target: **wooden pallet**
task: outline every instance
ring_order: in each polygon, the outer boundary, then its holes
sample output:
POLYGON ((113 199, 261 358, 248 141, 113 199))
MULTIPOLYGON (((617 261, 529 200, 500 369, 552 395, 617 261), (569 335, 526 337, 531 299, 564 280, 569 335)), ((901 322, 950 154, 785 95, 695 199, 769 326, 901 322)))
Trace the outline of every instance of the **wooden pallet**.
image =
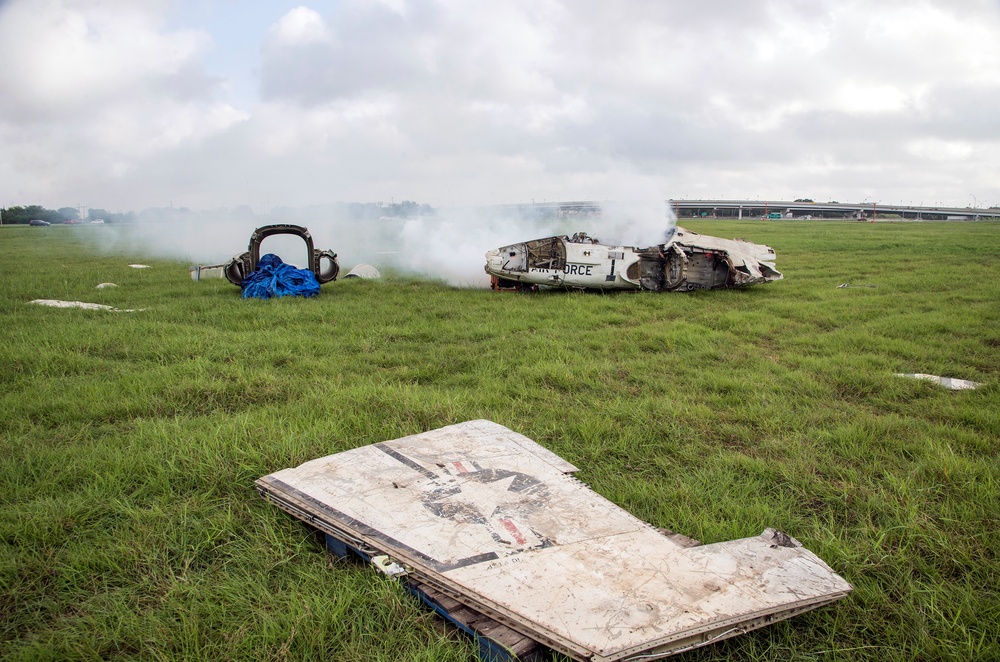
MULTIPOLYGON (((427 583, 412 577, 404 576, 399 579, 408 592, 434 611, 448 623, 473 638, 479 650, 479 657, 482 662, 535 662, 544 658, 548 649, 532 639, 454 599, 427 583)), ((344 560, 357 559, 367 563, 371 563, 371 556, 364 551, 327 533, 325 537, 327 550, 336 557, 344 560)))

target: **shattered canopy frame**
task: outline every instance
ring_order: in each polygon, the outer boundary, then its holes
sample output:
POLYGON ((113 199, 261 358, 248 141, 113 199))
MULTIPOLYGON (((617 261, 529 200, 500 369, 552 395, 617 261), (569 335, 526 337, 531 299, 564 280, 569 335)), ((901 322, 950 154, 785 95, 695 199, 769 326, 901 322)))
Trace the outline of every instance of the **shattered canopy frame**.
POLYGON ((579 660, 636 660, 664 656, 740 634, 844 597, 852 587, 820 559, 787 535, 769 528, 757 537, 691 547, 681 545, 597 494, 570 475, 578 469, 526 437, 490 421, 472 421, 320 458, 258 479, 259 492, 278 507, 371 555, 386 555, 412 577, 532 639, 579 660))

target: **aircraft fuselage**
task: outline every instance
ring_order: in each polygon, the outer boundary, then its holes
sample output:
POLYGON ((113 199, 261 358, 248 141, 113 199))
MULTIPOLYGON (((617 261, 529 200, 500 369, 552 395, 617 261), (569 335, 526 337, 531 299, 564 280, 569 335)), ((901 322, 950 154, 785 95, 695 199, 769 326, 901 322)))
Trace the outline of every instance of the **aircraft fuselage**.
POLYGON ((770 247, 741 240, 731 240, 702 235, 678 227, 666 243, 644 248, 602 244, 583 233, 550 237, 510 245, 487 252, 485 271, 491 275, 493 289, 530 289, 542 286, 570 289, 679 291, 746 286, 781 279, 783 275, 774 268, 775 253, 770 247))

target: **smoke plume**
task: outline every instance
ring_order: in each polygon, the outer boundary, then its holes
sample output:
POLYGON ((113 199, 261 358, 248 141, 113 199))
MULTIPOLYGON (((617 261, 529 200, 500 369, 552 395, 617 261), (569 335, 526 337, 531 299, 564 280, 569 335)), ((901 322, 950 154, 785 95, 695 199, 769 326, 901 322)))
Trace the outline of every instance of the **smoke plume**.
MULTIPOLYGON (((484 254, 490 249, 527 240, 582 231, 608 244, 644 247, 664 242, 675 222, 664 201, 621 201, 597 203, 597 210, 580 213, 568 205, 520 205, 441 209, 434 213, 408 217, 348 218, 344 205, 301 209, 282 209, 263 215, 225 211, 193 212, 185 210, 159 218, 97 228, 91 233, 102 251, 126 254, 131 258, 150 257, 177 259, 204 265, 221 263, 246 250, 254 228, 274 223, 291 223, 308 227, 316 248, 338 252, 342 273, 363 262, 381 269, 439 280, 460 287, 486 287, 490 281, 484 271, 484 254)), ((261 253, 276 253, 286 262, 303 266, 307 258, 304 243, 295 237, 278 235, 263 240, 261 253)))

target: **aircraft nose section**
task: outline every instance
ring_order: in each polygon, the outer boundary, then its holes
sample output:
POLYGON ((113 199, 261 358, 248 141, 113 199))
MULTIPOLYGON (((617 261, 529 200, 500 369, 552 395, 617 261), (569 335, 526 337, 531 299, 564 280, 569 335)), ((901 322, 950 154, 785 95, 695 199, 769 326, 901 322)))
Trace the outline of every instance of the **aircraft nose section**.
POLYGON ((501 270, 503 266, 503 260, 500 254, 500 250, 498 249, 487 251, 486 256, 486 271, 493 273, 492 272, 501 270))

